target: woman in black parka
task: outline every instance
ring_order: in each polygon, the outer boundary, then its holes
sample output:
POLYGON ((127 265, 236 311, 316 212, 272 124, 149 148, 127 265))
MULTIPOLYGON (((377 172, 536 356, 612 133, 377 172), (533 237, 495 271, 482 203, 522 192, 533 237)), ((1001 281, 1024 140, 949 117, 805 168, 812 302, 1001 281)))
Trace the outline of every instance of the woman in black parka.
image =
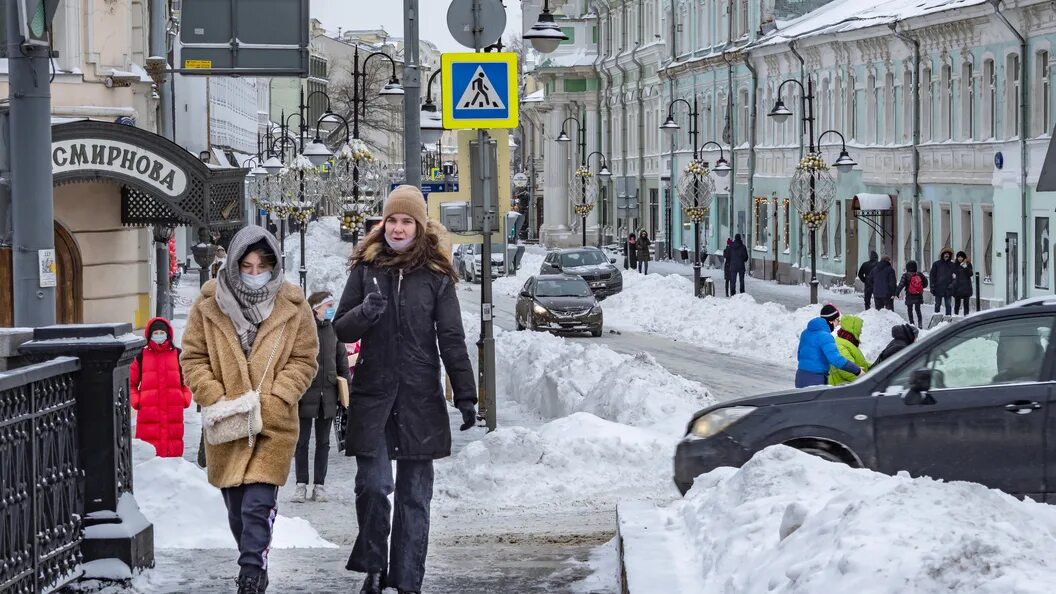
POLYGON ((336 311, 336 303, 329 290, 310 294, 308 301, 315 317, 319 343, 318 370, 312 384, 299 401, 300 430, 295 457, 295 472, 297 484, 292 501, 302 503, 308 498, 307 490, 309 479, 309 441, 314 425, 316 446, 314 460, 313 489, 311 495, 312 501, 323 502, 327 500, 324 484, 328 467, 330 431, 338 411, 338 377, 351 382, 345 345, 338 340, 332 324, 336 311))
POLYGON ((430 504, 433 486, 433 460, 450 456, 451 440, 448 411, 441 379, 441 359, 454 389, 454 404, 462 414, 462 431, 475 426, 476 389, 474 375, 467 351, 456 287, 457 273, 441 245, 442 227, 427 220, 426 204, 420 189, 406 185, 395 188, 384 203, 383 221, 361 242, 352 258, 350 274, 338 308, 335 328, 339 339, 348 343, 363 340, 351 387, 346 455, 357 457, 355 492, 359 532, 346 568, 367 574, 361 593, 380 594, 386 586, 404 593, 420 593, 428 542, 430 504), (395 490, 395 512, 391 528, 389 496, 395 490), (393 476, 391 460, 397 461, 396 480, 393 476), (392 559, 388 541, 391 531, 392 559))

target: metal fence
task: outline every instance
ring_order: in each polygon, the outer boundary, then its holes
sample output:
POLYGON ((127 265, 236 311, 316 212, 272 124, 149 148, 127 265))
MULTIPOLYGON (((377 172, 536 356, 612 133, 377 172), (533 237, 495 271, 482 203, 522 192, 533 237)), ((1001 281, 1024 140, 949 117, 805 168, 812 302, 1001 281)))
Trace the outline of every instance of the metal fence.
POLYGON ((60 357, 50 361, 0 373, 0 593, 33 594, 56 588, 73 579, 81 557, 82 472, 78 463, 76 405, 73 374, 81 367, 78 358, 60 357))

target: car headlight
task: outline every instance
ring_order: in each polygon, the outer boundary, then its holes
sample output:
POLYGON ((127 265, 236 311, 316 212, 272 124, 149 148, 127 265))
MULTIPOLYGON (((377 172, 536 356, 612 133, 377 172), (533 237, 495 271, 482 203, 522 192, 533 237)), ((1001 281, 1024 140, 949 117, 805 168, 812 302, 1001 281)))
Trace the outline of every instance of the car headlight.
POLYGON ((533 308, 534 312, 537 314, 541 315, 545 315, 549 313, 549 312, 546 308, 539 304, 535 304, 533 308))
POLYGON ((699 438, 707 438, 718 434, 743 417, 756 410, 756 407, 748 406, 734 406, 715 410, 696 419, 689 430, 690 435, 699 438))
POLYGON ((589 313, 590 314, 597 314, 601 313, 601 305, 596 303, 592 306, 592 307, 589 313))

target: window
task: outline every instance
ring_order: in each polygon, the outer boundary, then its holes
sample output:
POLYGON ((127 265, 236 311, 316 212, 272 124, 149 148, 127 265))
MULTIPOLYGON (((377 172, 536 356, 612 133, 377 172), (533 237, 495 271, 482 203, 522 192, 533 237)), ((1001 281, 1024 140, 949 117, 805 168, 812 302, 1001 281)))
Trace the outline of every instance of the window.
POLYGON ((1037 88, 1035 100, 1036 109, 1035 113, 1037 117, 1032 119, 1036 120, 1034 136, 1051 133, 1051 125, 1050 84, 1049 75, 1050 71, 1048 51, 1039 51, 1036 55, 1036 72, 1035 77, 1037 88))
POLYGON ((961 209, 960 224, 960 241, 963 250, 974 262, 974 245, 973 238, 974 234, 973 219, 973 214, 970 206, 961 209))
POLYGON ((903 73, 903 82, 900 90, 902 110, 902 142, 912 142, 915 101, 916 101, 913 89, 913 75, 912 71, 908 70, 903 73))
POLYGON ((783 248, 787 253, 790 249, 790 225, 791 211, 790 200, 786 198, 783 202, 783 248))
POLYGON ((933 369, 932 385, 934 390, 968 388, 995 385, 1040 381, 1042 369, 1050 339, 1053 320, 1052 316, 1032 316, 1034 317, 998 321, 965 329, 929 349, 892 379, 891 386, 908 386, 911 373, 919 369, 933 369))
POLYGON ((830 252, 829 229, 830 231, 829 217, 827 217, 820 228, 816 232, 820 236, 821 246, 820 253, 823 258, 828 258, 830 252))
POLYGON ((894 77, 892 73, 888 72, 885 76, 885 84, 882 90, 883 114, 883 132, 881 136, 884 142, 888 144, 895 142, 897 125, 896 118, 896 93, 894 77))
MULTIPOLYGON (((915 256, 912 251, 913 227, 912 208, 907 206, 903 213, 903 217, 902 228, 908 230, 905 234, 903 249, 903 261, 913 260, 915 256)), ((925 254, 924 262, 919 263, 922 270, 928 266, 928 261, 925 254)), ((875 249, 875 243, 872 247, 875 249)))
POLYGON ((1049 222, 1048 215, 1044 216, 1035 217, 1035 227, 1034 240, 1035 246, 1034 255, 1035 287, 1041 289, 1048 289, 1050 286, 1049 275, 1050 277, 1049 222))
POLYGON ((739 25, 738 30, 740 35, 747 35, 749 31, 749 5, 748 0, 740 0, 738 13, 739 19, 739 25))
POLYGON ((740 106, 740 115, 737 127, 737 135, 739 144, 748 142, 748 130, 751 105, 749 97, 749 93, 747 89, 740 90, 739 102, 740 106))
POLYGON ((866 101, 866 137, 870 143, 877 144, 879 130, 878 129, 877 120, 879 107, 877 89, 874 75, 869 75, 867 79, 867 88, 865 89, 866 101))
MULTIPOLYGON (((851 85, 851 119, 850 124, 851 136, 856 139, 859 138, 859 132, 858 117, 860 105, 860 94, 857 88, 855 79, 853 77, 850 79, 851 85)), ((864 89, 861 93, 864 94, 864 89)))
POLYGON ((754 244, 758 247, 766 247, 769 243, 768 233, 769 223, 769 209, 770 203, 768 199, 764 197, 758 197, 754 199, 755 211, 755 230, 754 235, 755 239, 754 244))
POLYGON ((996 126, 996 81, 995 64, 992 59, 984 60, 983 71, 983 85, 985 96, 983 119, 984 123, 983 130, 989 139, 996 139, 997 135, 996 126))
POLYGON ((923 266, 933 261, 932 240, 932 223, 931 210, 930 206, 921 206, 921 227, 923 254, 922 256, 924 261, 921 265, 923 266))
POLYGON ((983 239, 984 245, 983 268, 983 277, 985 282, 992 282, 993 250, 993 211, 988 208, 983 211, 983 239))
POLYGON ((1007 57, 1006 68, 1006 81, 1008 81, 1005 94, 1006 110, 1006 128, 1005 137, 1010 138, 1020 135, 1020 114, 1018 97, 1020 92, 1020 57, 1016 54, 1012 54, 1007 57))
POLYGON ((948 248, 952 249, 952 215, 950 206, 941 206, 940 211, 940 238, 944 249, 948 248))
POLYGON ((970 62, 966 62, 962 68, 962 102, 963 108, 962 131, 962 138, 966 140, 970 140, 975 138, 975 90, 974 71, 973 66, 970 62))
POLYGON ((953 98, 952 71, 950 65, 943 65, 940 71, 941 108, 940 115, 941 119, 940 138, 944 140, 952 139, 953 120, 953 98))
POLYGON ((932 131, 933 94, 931 68, 925 68, 923 72, 921 83, 921 99, 922 103, 921 124, 921 137, 923 141, 929 141, 933 140, 932 131))

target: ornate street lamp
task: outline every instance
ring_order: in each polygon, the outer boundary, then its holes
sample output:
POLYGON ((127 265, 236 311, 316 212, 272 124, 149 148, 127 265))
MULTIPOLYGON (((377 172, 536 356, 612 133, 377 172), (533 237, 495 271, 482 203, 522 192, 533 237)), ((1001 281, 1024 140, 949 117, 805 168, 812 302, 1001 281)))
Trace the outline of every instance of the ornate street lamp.
POLYGON ((562 42, 569 39, 567 35, 563 33, 556 23, 549 6, 549 0, 545 0, 543 9, 539 16, 539 20, 533 25, 529 31, 523 34, 523 39, 530 41, 534 49, 540 53, 547 54, 554 52, 562 42))

